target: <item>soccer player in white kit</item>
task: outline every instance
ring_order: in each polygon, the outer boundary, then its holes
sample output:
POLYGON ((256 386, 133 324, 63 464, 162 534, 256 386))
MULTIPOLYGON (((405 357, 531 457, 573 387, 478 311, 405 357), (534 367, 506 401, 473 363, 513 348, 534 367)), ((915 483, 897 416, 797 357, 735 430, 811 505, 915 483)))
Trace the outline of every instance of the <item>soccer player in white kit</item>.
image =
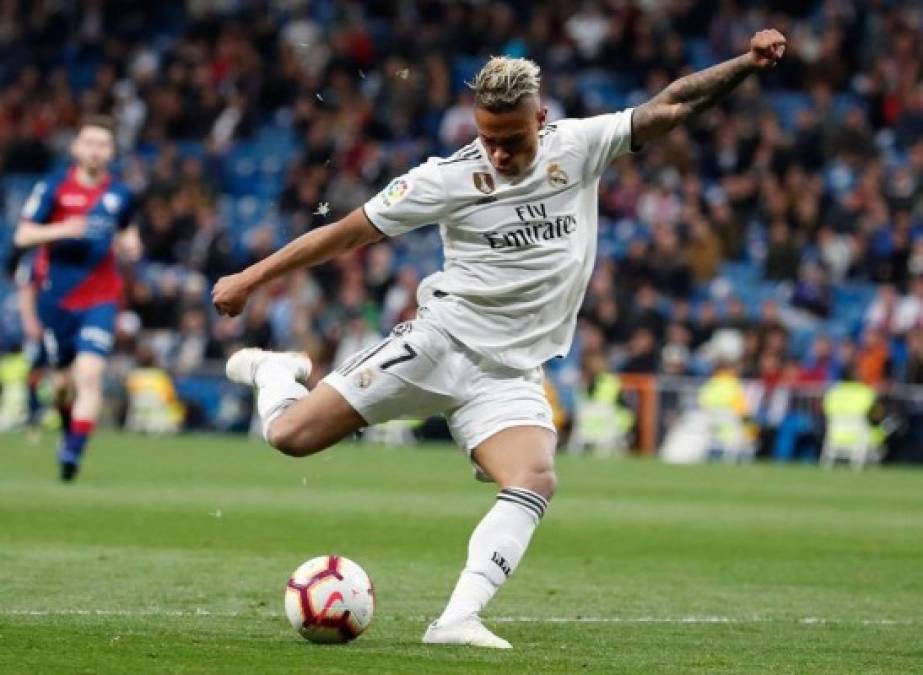
POLYGON ((443 613, 426 631, 423 642, 509 648, 511 644, 486 629, 478 615, 519 563, 556 487, 553 456, 557 438, 542 384, 542 363, 569 350, 577 316, 596 258, 598 179, 616 157, 640 148, 720 99, 753 72, 773 67, 784 52, 785 38, 773 29, 755 33, 747 53, 674 82, 648 102, 625 111, 547 124, 539 100, 539 69, 531 60, 493 57, 473 80, 478 138, 446 159, 433 158, 391 182, 380 194, 336 223, 313 230, 240 273, 219 279, 213 290, 213 303, 223 314, 240 314, 253 289, 294 269, 318 264, 352 249, 438 222, 445 252, 444 269, 423 280, 418 291, 419 317, 396 327, 388 338, 344 363, 310 392, 304 386, 312 365, 305 355, 244 349, 231 356, 226 366, 229 379, 257 387, 257 404, 266 441, 287 455, 304 456, 319 452, 361 428, 403 416, 445 415, 456 442, 468 453, 478 473, 500 485, 496 503, 476 527, 470 539, 466 564, 443 613))

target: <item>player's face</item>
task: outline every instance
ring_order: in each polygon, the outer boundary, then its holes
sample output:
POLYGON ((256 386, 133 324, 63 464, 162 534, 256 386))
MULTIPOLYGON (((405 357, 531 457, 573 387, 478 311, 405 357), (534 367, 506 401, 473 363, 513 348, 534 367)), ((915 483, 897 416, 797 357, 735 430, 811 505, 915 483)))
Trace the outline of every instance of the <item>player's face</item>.
POLYGON ((491 163, 498 173, 505 176, 514 177, 527 169, 535 157, 539 138, 538 133, 545 121, 546 113, 535 98, 528 98, 523 100, 516 109, 501 113, 494 113, 479 107, 475 109, 475 121, 479 136, 488 154, 491 163))
POLYGON ((85 126, 79 132, 72 146, 72 153, 75 160, 80 167, 90 172, 97 173, 104 170, 112 160, 114 156, 114 140, 111 132, 105 128, 92 126, 85 126))

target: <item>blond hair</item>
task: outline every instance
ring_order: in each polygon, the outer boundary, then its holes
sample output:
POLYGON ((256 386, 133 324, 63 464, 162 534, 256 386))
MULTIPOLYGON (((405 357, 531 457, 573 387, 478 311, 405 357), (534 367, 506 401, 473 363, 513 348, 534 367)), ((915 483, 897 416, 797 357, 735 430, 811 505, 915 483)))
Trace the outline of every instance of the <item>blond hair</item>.
POLYGON ((517 107, 524 98, 531 96, 538 97, 540 85, 540 67, 530 59, 495 56, 488 61, 468 85, 475 92, 475 105, 493 112, 505 112, 517 107))

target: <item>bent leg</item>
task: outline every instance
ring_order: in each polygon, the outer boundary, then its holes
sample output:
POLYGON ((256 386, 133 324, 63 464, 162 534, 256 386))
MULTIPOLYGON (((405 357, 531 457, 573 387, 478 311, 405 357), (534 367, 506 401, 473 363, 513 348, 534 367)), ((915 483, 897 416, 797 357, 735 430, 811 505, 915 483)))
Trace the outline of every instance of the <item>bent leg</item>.
POLYGON ((294 456, 305 456, 321 451, 361 428, 411 414, 424 417, 450 408, 454 399, 433 392, 408 380, 409 366, 429 372, 433 367, 432 359, 403 342, 389 339, 360 353, 338 370, 330 373, 310 394, 302 383, 310 371, 310 363, 304 355, 293 353, 274 353, 251 349, 241 350, 229 359, 226 370, 231 381, 257 386, 257 407, 266 440, 283 453, 294 456), (402 377, 389 369, 398 365, 402 366, 402 377))
POLYGON ((537 493, 547 500, 552 498, 558 482, 554 469, 554 457, 556 441, 556 435, 547 428, 535 426, 518 426, 505 429, 490 437, 473 450, 471 458, 502 488, 515 487, 527 489, 537 493))

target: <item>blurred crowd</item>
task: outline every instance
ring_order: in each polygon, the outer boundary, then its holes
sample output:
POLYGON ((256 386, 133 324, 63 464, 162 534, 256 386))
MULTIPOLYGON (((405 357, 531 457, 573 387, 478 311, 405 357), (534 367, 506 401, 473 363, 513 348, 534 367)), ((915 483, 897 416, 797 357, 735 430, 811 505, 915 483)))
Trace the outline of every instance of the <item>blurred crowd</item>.
POLYGON ((306 349, 319 365, 316 375, 415 314, 415 286, 439 259, 432 233, 411 233, 408 243, 386 241, 310 271, 297 272, 260 290, 240 319, 219 318, 207 303, 211 282, 271 253, 280 243, 341 216, 373 195, 386 181, 432 154, 445 154, 474 137, 471 98, 464 84, 489 54, 527 55, 542 66, 545 103, 553 118, 590 115, 643 102, 677 77, 746 51, 753 31, 774 26, 789 38, 785 59, 772 73, 749 79, 726 101, 642 152, 619 159, 603 179, 600 196, 602 255, 584 304, 576 358, 599 361, 622 373, 706 374, 713 335, 721 328, 738 331, 744 342, 743 372, 756 379, 822 383, 857 365, 868 383, 923 382, 923 51, 923 6, 913 1, 592 0, 581 2, 394 2, 267 0, 121 1, 1 0, 0 5, 0 165, 4 174, 41 174, 58 163, 82 113, 109 112, 118 120, 119 172, 142 197, 139 219, 146 261, 130 271, 116 357, 130 363, 141 347, 175 372, 192 372, 240 345, 306 349), (269 129, 280 129, 293 152, 276 182, 260 193, 273 204, 273 219, 242 230, 229 226, 222 205, 228 193, 228 164, 236 148, 269 129), (843 324, 835 298, 841 287, 870 289, 854 324, 843 324), (740 286, 721 275, 729 261, 750 280, 740 286))

